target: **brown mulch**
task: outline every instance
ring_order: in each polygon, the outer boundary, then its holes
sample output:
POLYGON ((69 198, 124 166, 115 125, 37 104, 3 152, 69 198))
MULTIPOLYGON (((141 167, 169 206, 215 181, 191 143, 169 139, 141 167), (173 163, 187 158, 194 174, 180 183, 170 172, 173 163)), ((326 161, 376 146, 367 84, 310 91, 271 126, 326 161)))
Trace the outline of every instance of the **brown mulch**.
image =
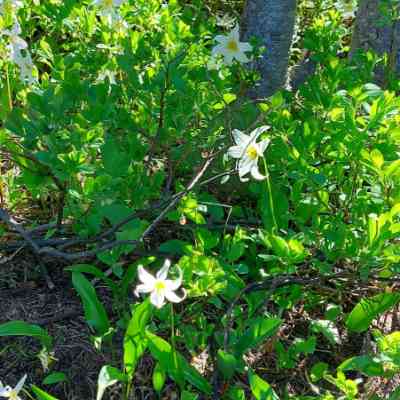
MULTIPOLYGON (((49 290, 41 277, 30 254, 26 252, 20 254, 9 263, 0 265, 0 323, 16 320, 37 324, 46 329, 54 341, 54 360, 49 372, 44 372, 40 361, 37 356, 41 349, 40 343, 33 338, 21 337, 0 337, 0 381, 14 386, 24 374, 28 374, 27 384, 35 384, 62 400, 94 400, 96 396, 98 374, 103 365, 113 365, 118 367, 122 359, 122 335, 115 335, 113 339, 113 350, 105 343, 100 351, 96 350, 91 339, 93 333, 86 324, 80 299, 72 287, 70 273, 63 271, 59 265, 48 267, 50 275, 55 285, 55 290, 49 290), (50 385, 42 384, 43 379, 51 372, 63 372, 67 377, 68 381, 50 385)), ((151 370, 153 363, 149 357, 144 357, 140 363, 135 379, 136 389, 132 399, 142 400, 155 398, 151 383, 151 370), (146 388, 144 380, 150 383, 146 388)), ((111 293, 99 284, 95 287, 99 297, 107 309, 111 311, 112 305, 111 293)), ((106 392, 103 399, 119 399, 120 389, 117 385, 106 392)))

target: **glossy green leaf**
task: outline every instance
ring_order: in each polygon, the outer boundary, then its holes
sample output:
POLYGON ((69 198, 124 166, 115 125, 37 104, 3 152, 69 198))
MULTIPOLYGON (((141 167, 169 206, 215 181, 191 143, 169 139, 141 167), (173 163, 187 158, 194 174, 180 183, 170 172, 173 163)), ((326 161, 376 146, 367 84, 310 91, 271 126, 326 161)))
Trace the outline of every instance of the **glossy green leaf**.
POLYGON ((243 335, 241 335, 238 341, 234 347, 236 356, 239 356, 248 350, 256 346, 267 338, 272 336, 276 333, 280 326, 282 322, 282 320, 278 318, 264 318, 260 317, 250 322, 249 326, 246 330, 243 335))
POLYGON ((46 348, 50 348, 52 345, 52 339, 49 335, 46 330, 37 325, 27 323, 23 321, 10 321, 0 325, 0 337, 5 336, 27 336, 37 338, 46 348))
POLYGON ((74 287, 77 291, 82 301, 86 320, 89 325, 94 328, 99 335, 104 335, 110 330, 110 326, 106 310, 98 298, 94 288, 90 282, 79 272, 72 272, 72 282, 74 287))
POLYGON ((34 385, 32 385, 31 388, 36 397, 37 400, 58 400, 57 398, 49 394, 43 390, 38 387, 34 385))
POLYGON ((264 380, 257 375, 250 369, 248 373, 248 377, 251 391, 256 400, 279 400, 279 398, 275 392, 269 384, 264 380))
POLYGON ((54 372, 45 377, 44 381, 43 379, 43 384, 48 385, 57 384, 55 383, 63 382, 67 381, 67 377, 65 373, 61 372, 54 372))
POLYGON ((400 300, 400 293, 383 293, 370 298, 361 300, 354 308, 349 315, 346 321, 346 325, 349 330, 356 332, 362 332, 367 330, 374 319, 383 313, 389 310, 397 304, 400 300))
POLYGON ((222 350, 219 350, 217 354, 217 365, 219 370, 227 381, 228 380, 234 375, 237 364, 237 360, 236 359, 233 355, 226 352, 222 350))
POLYGON ((366 355, 362 356, 352 357, 346 360, 339 365, 338 369, 342 371, 348 371, 352 370, 354 371, 358 371, 368 376, 384 376, 384 367, 382 363, 375 361, 373 357, 366 355))
POLYGON ((158 393, 162 393, 161 392, 164 386, 166 379, 166 373, 159 362, 158 362, 155 367, 153 371, 152 378, 153 386, 154 390, 158 393))
POLYGON ((148 342, 150 351, 155 359, 159 361, 161 365, 175 381, 179 380, 180 373, 182 372, 185 379, 199 390, 206 394, 211 394, 211 385, 206 379, 201 376, 199 372, 186 361, 183 356, 176 352, 176 355, 178 359, 178 364, 181 371, 176 370, 173 350, 170 344, 163 339, 147 331, 148 342))
POLYGON ((137 364, 140 358, 147 347, 147 339, 145 331, 147 325, 150 319, 152 308, 151 310, 151 305, 148 299, 132 308, 132 316, 127 328, 124 338, 124 367, 125 371, 130 378, 132 378, 137 364))

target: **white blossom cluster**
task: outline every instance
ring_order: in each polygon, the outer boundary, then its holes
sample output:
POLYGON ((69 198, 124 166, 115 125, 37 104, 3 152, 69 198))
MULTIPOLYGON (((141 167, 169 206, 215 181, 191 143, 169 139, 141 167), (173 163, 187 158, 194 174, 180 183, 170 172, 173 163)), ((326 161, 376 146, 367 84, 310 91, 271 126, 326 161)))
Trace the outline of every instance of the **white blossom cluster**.
POLYGON ((20 75, 21 80, 30 84, 36 82, 36 79, 33 75, 34 66, 32 60, 31 56, 28 49, 28 45, 26 41, 21 38, 21 29, 20 25, 15 18, 13 25, 10 29, 5 29, 0 33, 8 38, 8 42, 7 46, 8 56, 9 60, 19 67, 20 75))

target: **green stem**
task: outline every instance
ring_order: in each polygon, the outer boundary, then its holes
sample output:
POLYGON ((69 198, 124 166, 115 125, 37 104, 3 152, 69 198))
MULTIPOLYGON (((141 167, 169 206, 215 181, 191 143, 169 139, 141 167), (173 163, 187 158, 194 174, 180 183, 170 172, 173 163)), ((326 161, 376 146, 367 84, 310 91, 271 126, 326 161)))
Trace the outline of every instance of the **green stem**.
POLYGON ((9 110, 12 111, 13 107, 12 97, 11 90, 9 75, 9 71, 7 63, 6 63, 5 67, 6 71, 6 78, 7 88, 8 98, 9 106, 9 110))
POLYGON ((181 370, 180 370, 178 358, 176 349, 175 334, 174 312, 172 302, 171 304, 170 302, 171 312, 171 343, 173 358, 174 368, 178 373, 178 382, 177 382, 180 387, 181 391, 185 390, 184 389, 184 386, 183 377, 181 374, 181 370))
POLYGON ((264 166, 266 178, 266 189, 268 192, 269 201, 269 205, 271 212, 272 217, 274 226, 274 230, 277 234, 278 230, 278 226, 275 214, 274 202, 273 201, 271 184, 270 180, 270 176, 267 164, 265 157, 261 158, 263 159, 264 166))

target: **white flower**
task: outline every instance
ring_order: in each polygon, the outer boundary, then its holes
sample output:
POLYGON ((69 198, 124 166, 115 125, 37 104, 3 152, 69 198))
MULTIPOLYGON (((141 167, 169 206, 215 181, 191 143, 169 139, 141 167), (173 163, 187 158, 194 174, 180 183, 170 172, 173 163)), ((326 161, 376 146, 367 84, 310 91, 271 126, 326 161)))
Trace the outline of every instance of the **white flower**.
POLYGON ((20 79, 25 82, 32 84, 38 80, 33 76, 33 72, 34 66, 30 54, 28 50, 28 46, 27 42, 20 37, 21 31, 21 27, 16 19, 11 29, 3 30, 4 35, 8 36, 9 42, 7 46, 9 53, 10 60, 18 66, 20 70, 20 79))
POLYGON ((357 4, 352 0, 342 0, 335 3, 335 4, 338 10, 342 14, 343 18, 354 18, 357 6, 357 4))
POLYGON ((15 61, 15 62, 18 66, 20 70, 20 77, 21 81, 26 82, 30 84, 37 82, 37 80, 33 75, 34 66, 31 57, 29 53, 26 53, 26 55, 21 57, 16 60, 15 61))
POLYGON ((160 308, 165 304, 165 299, 174 303, 178 303, 184 300, 186 296, 185 290, 183 289, 184 293, 183 297, 178 297, 174 292, 182 285, 182 272, 178 267, 179 273, 179 277, 175 280, 171 280, 167 279, 168 272, 171 265, 171 261, 167 259, 164 263, 163 267, 158 271, 155 277, 149 273, 140 264, 138 267, 138 275, 139 279, 142 283, 137 286, 135 290, 135 294, 137 297, 141 293, 150 293, 150 301, 155 307, 160 308))
POLYGON ((10 386, 3 386, 3 384, 0 380, 0 397, 3 397, 3 394, 12 389, 11 388, 10 386))
POLYGON ((12 388, 9 386, 3 387, 5 386, 0 386, 0 396, 12 400, 22 400, 22 398, 18 395, 19 393, 22 389, 24 384, 27 377, 27 375, 24 375, 14 388, 12 388))
POLYGON ((104 16, 112 16, 112 15, 117 7, 121 6, 126 0, 93 0, 92 4, 100 9, 98 13, 99 15, 104 16))
POLYGON ((212 50, 212 56, 222 55, 224 58, 224 62, 228 65, 232 64, 233 59, 235 59, 241 63, 247 63, 249 60, 245 53, 252 50, 252 46, 246 42, 240 42, 239 37, 239 26, 237 25, 226 35, 218 35, 214 38, 219 44, 215 46, 212 50))
POLYGON ((233 135, 236 145, 229 148, 228 151, 228 155, 234 158, 238 159, 237 166, 240 180, 245 181, 249 179, 243 178, 249 171, 255 180, 262 180, 266 178, 259 172, 258 165, 259 157, 263 157, 263 154, 267 147, 270 141, 269 139, 265 139, 258 143, 256 141, 259 136, 270 128, 267 126, 264 126, 256 128, 249 136, 236 129, 233 131, 233 135))
POLYGON ((10 54, 10 58, 14 63, 17 58, 21 56, 21 50, 25 50, 28 46, 27 42, 20 37, 21 32, 21 28, 18 22, 15 20, 11 30, 6 29, 1 32, 9 38, 9 43, 7 47, 10 54))
POLYGON ((95 82, 104 82, 106 78, 108 78, 111 85, 116 85, 116 72, 106 69, 102 71, 98 74, 98 76, 95 82))
POLYGON ((12 11, 16 11, 20 8, 23 7, 23 2, 19 0, 0 0, 0 15, 5 15, 8 10, 12 11))
POLYGON ((115 12, 111 14, 110 24, 114 30, 120 34, 124 34, 128 31, 129 27, 129 25, 118 12, 115 12))

